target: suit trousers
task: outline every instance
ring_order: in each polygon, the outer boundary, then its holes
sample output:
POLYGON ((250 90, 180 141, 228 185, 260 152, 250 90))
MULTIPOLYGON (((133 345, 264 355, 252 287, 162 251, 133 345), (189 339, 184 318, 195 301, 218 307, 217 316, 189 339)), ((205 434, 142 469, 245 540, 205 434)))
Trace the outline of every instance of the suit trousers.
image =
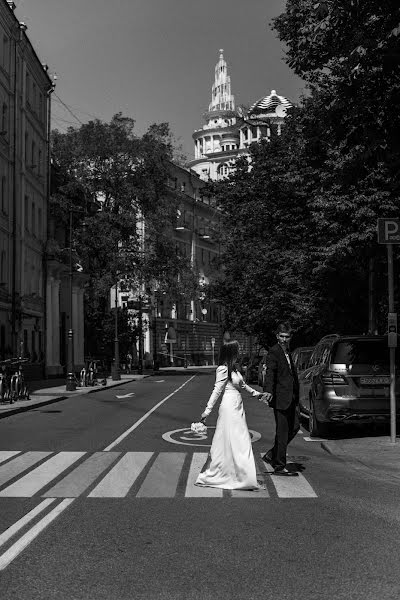
POLYGON ((274 413, 276 429, 275 440, 274 445, 267 454, 272 460, 274 467, 278 469, 286 467, 286 454, 288 445, 298 432, 300 427, 298 404, 293 400, 288 408, 284 410, 274 408, 274 413))

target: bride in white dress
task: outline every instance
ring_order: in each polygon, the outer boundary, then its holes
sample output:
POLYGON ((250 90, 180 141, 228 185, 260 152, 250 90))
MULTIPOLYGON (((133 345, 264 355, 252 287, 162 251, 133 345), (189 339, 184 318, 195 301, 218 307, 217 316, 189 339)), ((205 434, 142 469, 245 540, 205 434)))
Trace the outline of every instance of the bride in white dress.
POLYGON ((211 412, 219 397, 223 394, 219 409, 218 418, 206 469, 198 475, 195 485, 228 489, 258 490, 262 486, 257 483, 255 462, 252 447, 250 434, 248 429, 240 389, 244 389, 255 397, 260 398, 263 394, 253 389, 245 383, 241 374, 237 369, 236 364, 239 354, 239 342, 231 341, 224 344, 221 349, 214 388, 206 407, 201 416, 203 421, 211 412))

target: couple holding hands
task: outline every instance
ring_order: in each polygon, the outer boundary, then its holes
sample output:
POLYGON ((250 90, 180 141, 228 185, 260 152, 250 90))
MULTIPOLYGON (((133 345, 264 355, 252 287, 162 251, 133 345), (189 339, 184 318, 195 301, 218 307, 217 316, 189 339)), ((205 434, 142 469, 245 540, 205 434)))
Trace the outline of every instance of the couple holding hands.
POLYGON ((297 373, 290 354, 289 347, 291 336, 291 328, 287 323, 281 323, 276 330, 277 343, 269 351, 267 362, 267 369, 263 393, 256 391, 245 383, 237 367, 239 355, 239 344, 236 340, 225 343, 221 347, 215 385, 206 407, 201 416, 203 423, 209 415, 218 399, 222 396, 216 426, 209 457, 204 469, 197 477, 196 485, 228 489, 257 490, 265 486, 257 481, 255 462, 241 394, 241 388, 273 408, 276 428, 274 445, 263 457, 264 461, 270 464, 274 469, 273 474, 281 476, 297 476, 298 473, 286 469, 286 447, 299 431, 299 415, 298 411, 299 389, 297 373))

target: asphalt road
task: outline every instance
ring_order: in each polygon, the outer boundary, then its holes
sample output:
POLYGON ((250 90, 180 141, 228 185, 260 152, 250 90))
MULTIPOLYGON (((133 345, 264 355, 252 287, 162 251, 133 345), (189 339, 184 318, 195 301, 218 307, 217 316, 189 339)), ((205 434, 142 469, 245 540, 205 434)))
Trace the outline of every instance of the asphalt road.
POLYGON ((302 471, 299 478, 277 478, 265 473, 259 455, 270 446, 273 436, 273 411, 244 392, 247 419, 260 472, 268 491, 236 493, 197 488, 192 484, 207 455, 218 409, 210 416, 208 439, 198 439, 187 430, 191 422, 198 419, 211 391, 215 374, 204 372, 155 376, 94 394, 72 398, 0 420, 0 600, 187 600, 318 599, 398 599, 400 595, 399 554, 400 537, 399 484, 386 476, 363 469, 325 453, 319 441, 310 441, 305 426, 290 446, 288 459, 302 471))

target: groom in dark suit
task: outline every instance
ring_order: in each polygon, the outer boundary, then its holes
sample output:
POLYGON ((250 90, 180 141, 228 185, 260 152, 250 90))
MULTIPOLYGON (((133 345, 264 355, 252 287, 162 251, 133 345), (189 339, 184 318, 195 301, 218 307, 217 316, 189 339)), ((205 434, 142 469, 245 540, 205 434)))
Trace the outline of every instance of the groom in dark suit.
POLYGON ((267 359, 267 369, 263 389, 265 393, 261 400, 269 404, 274 410, 276 429, 274 446, 261 458, 274 467, 274 474, 285 476, 297 476, 298 472, 286 470, 286 458, 287 446, 296 435, 300 428, 298 407, 299 399, 299 385, 297 371, 292 360, 289 348, 292 333, 290 325, 281 322, 276 330, 277 344, 271 347, 267 359))

